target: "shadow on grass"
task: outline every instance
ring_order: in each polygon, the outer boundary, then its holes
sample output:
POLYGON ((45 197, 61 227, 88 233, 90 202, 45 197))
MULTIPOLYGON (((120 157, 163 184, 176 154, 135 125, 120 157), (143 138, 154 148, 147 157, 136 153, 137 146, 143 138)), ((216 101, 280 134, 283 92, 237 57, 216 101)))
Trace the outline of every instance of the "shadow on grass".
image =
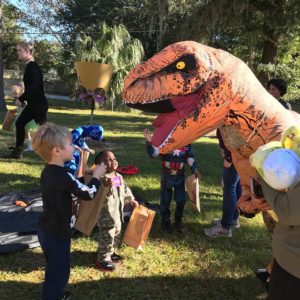
MULTIPOLYGON (((187 299, 195 300, 204 299, 228 299, 232 300, 239 299, 252 300, 262 296, 263 291, 256 279, 251 276, 236 278, 216 277, 203 274, 191 276, 156 276, 146 277, 120 278, 106 277, 99 280, 85 281, 74 284, 70 284, 68 287, 72 295, 72 299, 76 300, 91 299, 91 300, 106 299, 172 299, 176 300, 187 299)), ((1 300, 20 299, 24 299, 24 295, 31 295, 30 300, 40 299, 41 295, 41 284, 37 284, 19 281, 10 281, 6 282, 0 282, 1 296, 1 300)))
POLYGON ((32 152, 23 154, 23 159, 10 159, 2 157, 4 155, 9 154, 9 150, 7 151, 0 150, 0 162, 5 163, 17 163, 29 165, 45 165, 45 161, 44 163, 36 154, 32 152))
MULTIPOLYGON (((118 114, 112 115, 110 114, 106 115, 103 114, 99 115, 94 115, 93 124, 99 124, 104 127, 105 130, 119 130, 127 132, 142 132, 141 129, 145 127, 147 122, 152 122, 152 118, 148 117, 131 114, 126 114, 124 117, 118 114)), ((69 115, 64 112, 54 112, 50 111, 48 114, 48 121, 61 125, 73 128, 80 126, 89 124, 90 116, 85 114, 72 114, 71 111, 69 115)))
POLYGON ((12 174, 0 173, 0 194, 2 194, 14 191, 19 192, 30 191, 28 190, 38 189, 40 185, 39 180, 40 179, 29 175, 17 174, 12 174))

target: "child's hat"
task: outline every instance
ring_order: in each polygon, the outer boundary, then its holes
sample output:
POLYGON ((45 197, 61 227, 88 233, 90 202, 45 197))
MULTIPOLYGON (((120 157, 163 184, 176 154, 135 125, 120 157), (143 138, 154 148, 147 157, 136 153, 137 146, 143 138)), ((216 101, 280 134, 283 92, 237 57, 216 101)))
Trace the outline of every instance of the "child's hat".
POLYGON ((268 154, 268 155, 264 161, 262 167, 264 175, 264 178, 269 185, 273 188, 277 190, 282 190, 287 189, 291 187, 297 183, 300 179, 300 161, 299 157, 295 153, 295 152, 289 149, 282 148, 275 150, 268 154))

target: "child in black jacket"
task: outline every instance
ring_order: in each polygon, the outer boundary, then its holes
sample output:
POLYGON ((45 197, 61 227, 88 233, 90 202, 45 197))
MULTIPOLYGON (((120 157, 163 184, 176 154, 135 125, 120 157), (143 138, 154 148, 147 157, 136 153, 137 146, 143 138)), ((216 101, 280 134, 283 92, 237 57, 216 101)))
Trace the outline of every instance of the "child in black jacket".
POLYGON ((100 185, 99 178, 105 174, 106 170, 106 166, 102 164, 96 167, 91 180, 88 185, 84 185, 64 168, 64 162, 70 160, 73 156, 74 148, 72 144, 72 139, 71 134, 67 128, 60 127, 53 124, 50 123, 40 126, 33 138, 33 150, 44 159, 47 163, 41 175, 41 185, 43 205, 43 212, 39 221, 38 236, 42 249, 46 259, 45 280, 43 284, 42 299, 46 300, 69 299, 69 293, 64 291, 67 284, 70 272, 70 254, 71 232, 70 226, 72 201, 74 198, 79 197, 84 200, 92 200, 96 194, 100 185))

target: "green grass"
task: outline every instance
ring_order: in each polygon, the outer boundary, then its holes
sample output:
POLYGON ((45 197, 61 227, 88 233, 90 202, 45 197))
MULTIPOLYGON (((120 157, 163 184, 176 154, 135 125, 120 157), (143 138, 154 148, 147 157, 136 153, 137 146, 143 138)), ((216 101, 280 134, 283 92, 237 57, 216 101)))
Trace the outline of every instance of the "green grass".
MULTIPOLYGON (((93 268, 97 247, 97 229, 90 238, 82 237, 72 240, 72 269, 68 287, 72 293, 72 299, 263 299, 265 295, 263 287, 254 276, 254 270, 267 264, 271 256, 271 243, 260 215, 252 219, 241 218, 241 228, 234 230, 232 239, 211 239, 203 235, 203 229, 210 224, 212 219, 221 216, 222 193, 220 186, 221 166, 217 139, 201 138, 193 144, 200 170, 203 175, 200 190, 202 213, 197 213, 187 203, 184 221, 186 229, 184 234, 167 236, 160 232, 160 216, 156 216, 144 251, 138 252, 123 244, 119 252, 127 258, 115 273, 103 273, 93 268)), ((121 165, 134 164, 140 169, 140 174, 124 178, 132 189, 151 202, 159 203, 159 159, 150 159, 146 154, 142 132, 145 127, 151 127, 152 116, 104 111, 96 111, 95 122, 101 124, 106 130, 105 134, 108 141, 119 144, 114 152, 121 165)), ((41 284, 44 273, 44 260, 41 250, 39 248, 0 257, 0 299, 39 299, 41 294, 41 284)), ((0 193, 35 189, 39 188, 39 177, 44 164, 36 155, 26 153, 24 159, 19 162, 0 159, 0 193)), ((71 128, 87 123, 89 119, 89 109, 73 109, 61 103, 50 108, 48 120, 71 128)), ((13 135, 0 130, 0 154, 5 152, 8 144, 13 143, 13 135)), ((174 213, 174 202, 171 208, 174 213)), ((0 121, 4 120, 1 114, 0 121)))

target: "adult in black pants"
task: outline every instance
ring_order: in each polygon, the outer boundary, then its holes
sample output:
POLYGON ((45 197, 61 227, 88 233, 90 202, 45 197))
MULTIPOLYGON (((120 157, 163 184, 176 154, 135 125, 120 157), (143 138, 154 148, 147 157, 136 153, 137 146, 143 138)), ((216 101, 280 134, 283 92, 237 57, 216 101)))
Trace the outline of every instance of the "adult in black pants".
POLYGON ((37 124, 41 125, 46 122, 47 118, 48 103, 44 91, 43 74, 41 69, 37 62, 34 61, 33 52, 33 44, 26 42, 18 42, 17 49, 18 59, 22 60, 26 65, 23 79, 24 83, 24 92, 16 101, 16 106, 22 106, 26 101, 27 104, 16 123, 16 146, 9 155, 9 158, 18 159, 22 158, 25 135, 25 125, 34 119, 37 124))

